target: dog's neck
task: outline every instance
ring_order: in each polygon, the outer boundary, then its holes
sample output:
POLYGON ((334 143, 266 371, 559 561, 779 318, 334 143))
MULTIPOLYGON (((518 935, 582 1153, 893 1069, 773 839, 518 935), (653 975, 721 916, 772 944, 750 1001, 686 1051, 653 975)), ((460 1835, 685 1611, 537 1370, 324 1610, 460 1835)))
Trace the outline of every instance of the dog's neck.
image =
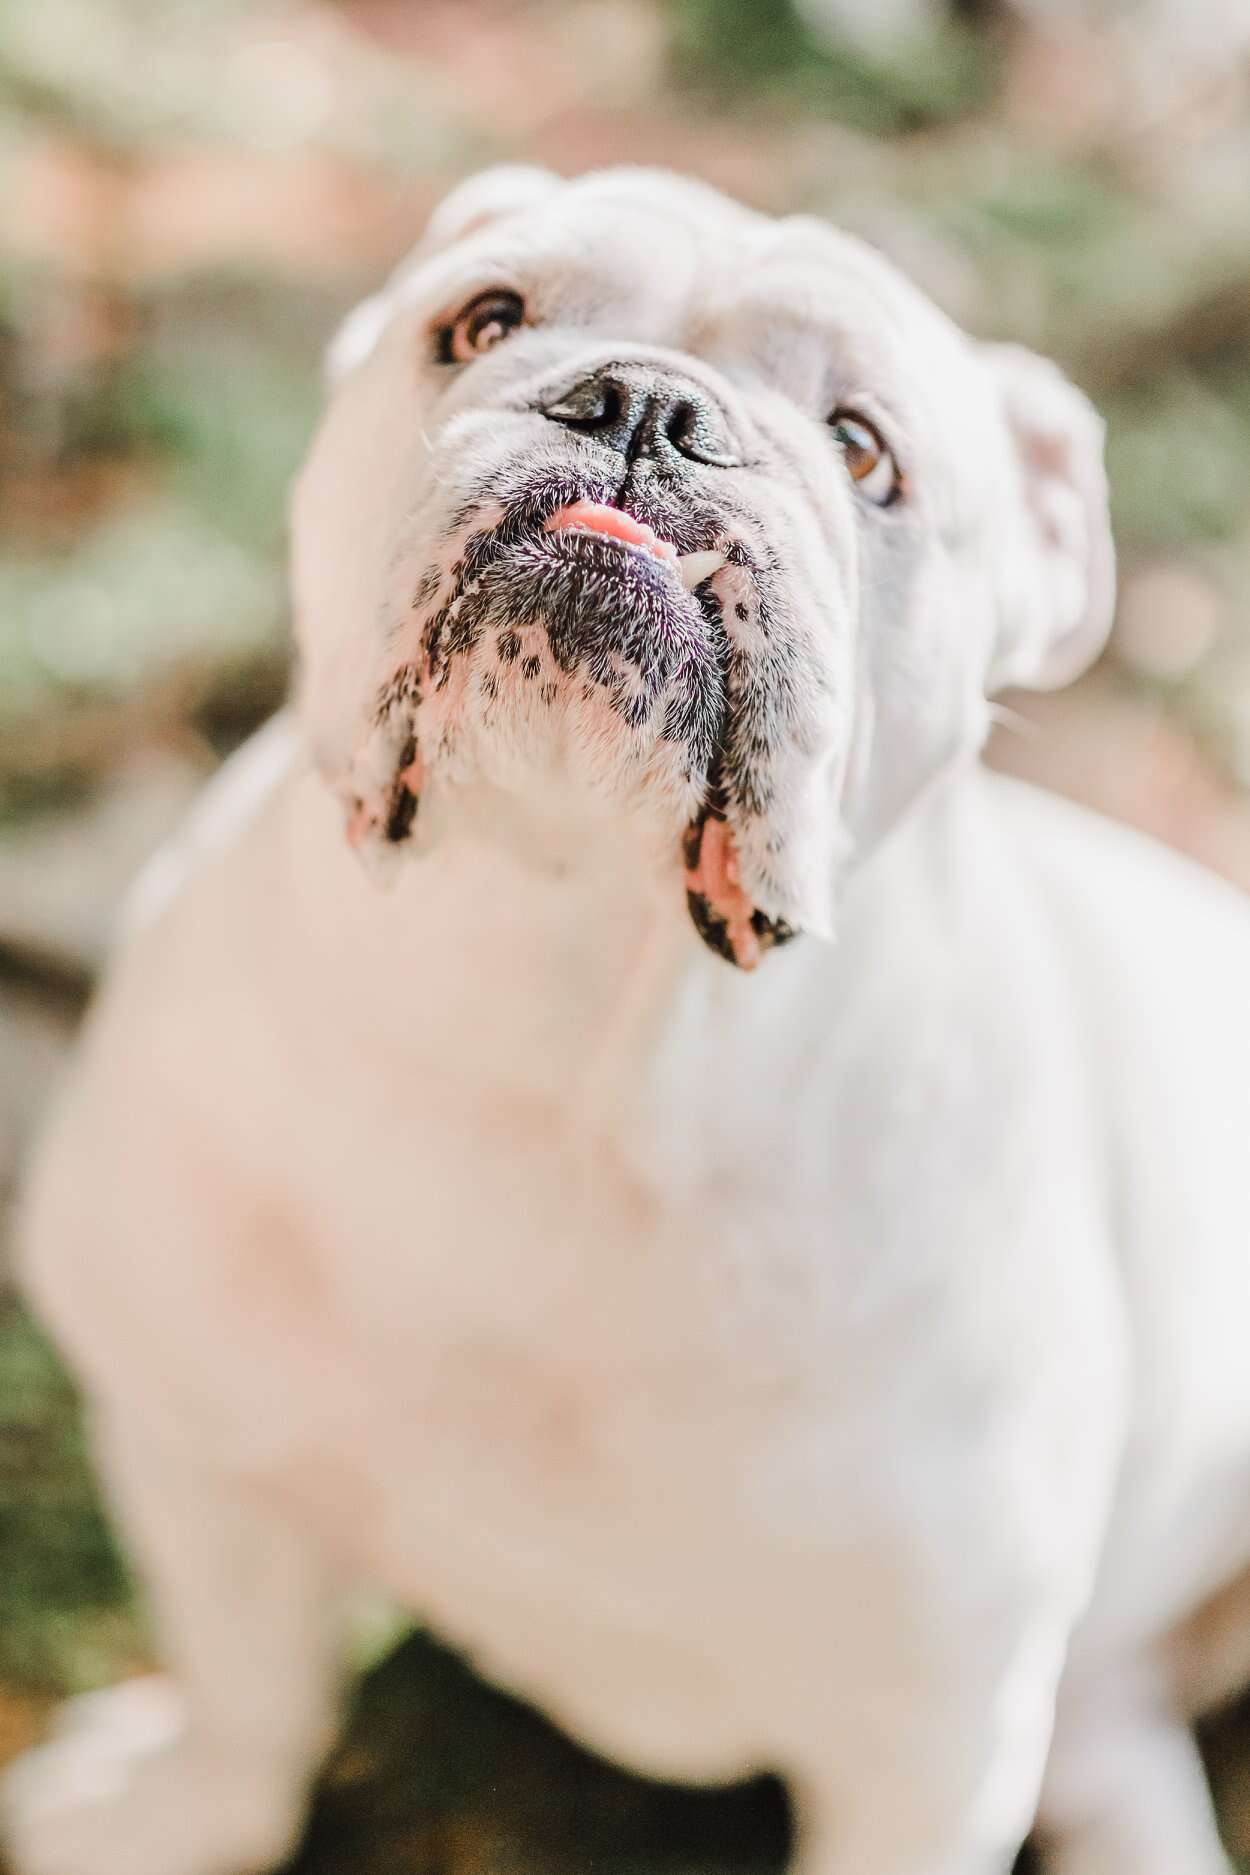
POLYGON ((420 894, 425 929, 434 906, 443 907, 433 942, 439 953, 438 971, 465 1001, 456 1025, 459 1048, 475 1055, 480 1073, 499 1086, 516 1085, 561 1104, 583 1124, 609 1123, 644 1079, 673 1012, 702 974, 731 978, 737 973, 705 952, 690 927, 676 840, 658 841, 653 830, 586 802, 574 808, 555 796, 521 800, 484 787, 464 789, 430 807, 401 894, 420 894))
MULTIPOLYGON (((919 975, 943 954, 966 866, 968 819, 979 793, 974 770, 964 768, 930 789, 880 848, 851 868, 832 944, 804 936, 765 957, 756 972, 741 973, 705 949, 689 924, 679 861, 666 873, 642 841, 617 826, 610 837, 572 820, 483 819, 487 803, 449 802, 441 823, 427 828, 415 857, 402 861, 392 891, 377 891, 344 859, 345 918, 326 946, 357 959, 350 991, 359 1016, 391 1048, 495 1096, 548 1103, 582 1131, 681 1137, 683 1115, 720 1097, 782 1098, 795 1051, 806 1047, 807 1023, 860 1025, 900 972, 919 975)), ((318 814, 317 848, 303 868, 307 924, 325 919, 325 840, 342 838, 327 812, 318 814)))

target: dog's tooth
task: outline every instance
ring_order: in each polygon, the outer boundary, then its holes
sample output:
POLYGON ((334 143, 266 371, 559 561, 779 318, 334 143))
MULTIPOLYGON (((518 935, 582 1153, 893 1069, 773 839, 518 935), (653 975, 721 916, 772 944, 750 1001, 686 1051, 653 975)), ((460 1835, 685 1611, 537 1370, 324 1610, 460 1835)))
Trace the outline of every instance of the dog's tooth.
POLYGON ((675 563, 682 584, 687 590, 692 591, 726 563, 726 554, 718 550, 689 553, 679 557, 675 563))

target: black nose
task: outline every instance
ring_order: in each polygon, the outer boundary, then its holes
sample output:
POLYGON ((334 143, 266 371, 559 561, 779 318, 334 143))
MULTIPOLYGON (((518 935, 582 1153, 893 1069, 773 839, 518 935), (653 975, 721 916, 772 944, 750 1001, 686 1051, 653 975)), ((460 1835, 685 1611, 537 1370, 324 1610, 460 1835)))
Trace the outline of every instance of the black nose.
POLYGON ((645 457, 731 468, 742 461, 727 415, 703 387, 683 376, 607 364, 538 404, 544 416, 574 431, 593 436, 631 462, 645 457))

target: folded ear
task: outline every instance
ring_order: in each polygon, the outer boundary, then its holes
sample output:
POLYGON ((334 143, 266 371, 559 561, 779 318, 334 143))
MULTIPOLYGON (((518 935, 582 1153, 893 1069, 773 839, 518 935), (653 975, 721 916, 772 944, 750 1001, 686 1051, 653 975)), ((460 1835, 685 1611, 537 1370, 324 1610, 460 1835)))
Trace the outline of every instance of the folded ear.
POLYGON ((1011 495, 998 537, 995 572, 1000 632, 987 686, 992 692, 1012 684, 1046 690, 1066 684, 1094 661, 1105 643, 1113 616, 1115 577, 1103 454, 1104 424, 1093 407, 1054 364, 1019 346, 984 346, 983 357, 995 379, 1009 435, 1011 495))
POLYGON ((560 184, 555 173, 535 166, 500 165, 470 177, 455 187, 435 208, 416 247, 407 255, 384 288, 352 309, 331 341, 327 355, 327 374, 332 384, 367 358, 388 321, 396 287, 417 267, 439 251, 505 217, 532 206, 560 184))

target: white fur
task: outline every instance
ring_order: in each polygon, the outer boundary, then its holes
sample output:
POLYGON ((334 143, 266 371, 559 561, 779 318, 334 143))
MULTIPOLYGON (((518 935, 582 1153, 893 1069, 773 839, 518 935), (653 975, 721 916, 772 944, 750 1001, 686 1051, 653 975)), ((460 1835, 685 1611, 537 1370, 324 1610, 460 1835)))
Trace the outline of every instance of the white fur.
POLYGON ((1019 355, 981 355, 876 258, 829 232, 774 226, 676 180, 623 174, 565 186, 526 174, 476 185, 357 332, 296 508, 302 709, 239 756, 197 817, 190 860, 152 880, 32 1184, 24 1231, 27 1285, 88 1390, 100 1459, 186 1704, 181 1730, 125 1688, 12 1774, 8 1820, 18 1875, 228 1875, 280 1852, 332 1720, 335 1595, 352 1578, 379 1584, 593 1744, 645 1770, 698 1779, 775 1765, 793 1780, 804 1875, 1003 1875, 1036 1817, 1061 1875, 1227 1875, 1180 1711, 1175 1635, 1250 1563, 1250 1190, 1243 1139, 1250 1057, 1250 913, 1225 889, 1143 841, 979 769, 987 682, 1050 679, 1094 651, 1107 620, 1109 559, 1094 421, 1066 384, 1019 355), (409 548, 432 523, 473 421, 524 376, 605 341, 683 359, 762 434, 785 434, 803 488, 779 482, 772 531, 798 595, 837 586, 811 652, 837 674, 839 711, 793 772, 801 846, 836 897, 836 943, 805 935, 743 975, 701 946, 682 910, 675 807, 611 749, 588 771, 572 702, 546 750, 537 717, 428 749, 419 851, 379 893, 344 845, 340 801, 387 777, 368 713, 409 548), (560 313, 448 382, 419 361, 422 320, 527 265, 560 313), (890 413, 908 454, 909 515, 862 514, 819 427, 834 376, 890 413))

